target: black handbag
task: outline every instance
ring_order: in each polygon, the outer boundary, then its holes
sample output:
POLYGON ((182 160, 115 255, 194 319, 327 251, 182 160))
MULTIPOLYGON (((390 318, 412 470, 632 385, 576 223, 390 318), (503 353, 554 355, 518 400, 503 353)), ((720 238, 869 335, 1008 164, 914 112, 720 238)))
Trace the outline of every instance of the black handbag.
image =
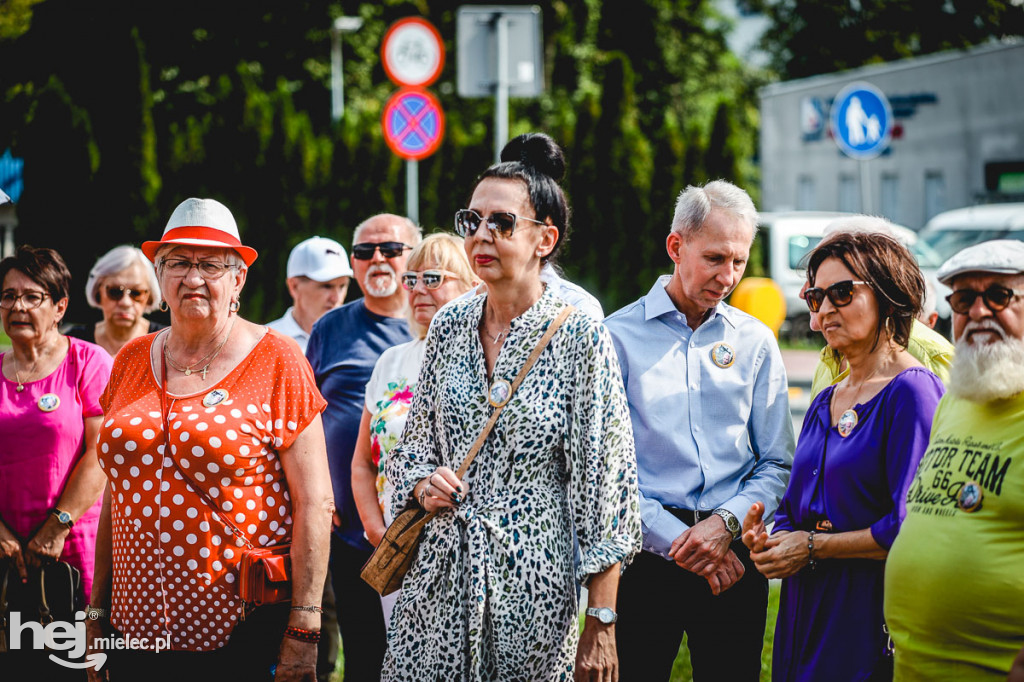
MULTIPOLYGON (((76 612, 83 610, 82 577, 79 569, 62 560, 37 569, 29 569, 27 582, 23 583, 16 567, 9 563, 0 567, 0 652, 8 652, 11 642, 11 614, 19 613, 21 623, 38 622, 44 627, 55 621, 74 623, 76 612)), ((22 642, 22 648, 27 644, 22 642)))

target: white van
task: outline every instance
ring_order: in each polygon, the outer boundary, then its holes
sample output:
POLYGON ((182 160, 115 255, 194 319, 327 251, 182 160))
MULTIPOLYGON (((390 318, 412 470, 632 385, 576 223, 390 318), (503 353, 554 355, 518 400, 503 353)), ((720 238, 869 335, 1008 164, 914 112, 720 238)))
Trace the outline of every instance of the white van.
POLYGON ((1011 239, 1024 240, 1024 203, 1006 203, 974 206, 947 211, 939 214, 930 219, 922 230, 920 236, 937 254, 944 261, 964 248, 981 242, 997 239, 1011 239))
MULTIPOLYGON (((783 291, 786 305, 786 319, 779 334, 791 337, 806 337, 810 335, 809 312, 799 293, 806 279, 804 258, 822 239, 825 227, 835 219, 855 215, 850 213, 815 211, 761 212, 757 241, 754 250, 765 274, 776 282, 783 291)), ((924 274, 936 287, 935 272, 942 261, 918 237, 916 232, 901 226, 896 226, 899 236, 915 256, 924 274)), ((935 302, 940 319, 948 321, 950 314, 948 303, 941 297, 935 302)), ((749 267, 748 274, 753 274, 749 267)))

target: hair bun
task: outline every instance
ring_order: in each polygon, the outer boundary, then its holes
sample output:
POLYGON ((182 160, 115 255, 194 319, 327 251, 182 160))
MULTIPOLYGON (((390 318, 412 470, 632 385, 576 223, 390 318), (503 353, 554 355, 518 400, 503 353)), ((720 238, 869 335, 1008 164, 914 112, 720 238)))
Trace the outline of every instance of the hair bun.
POLYGON ((531 169, 559 181, 564 177, 566 166, 564 153, 557 143, 549 136, 543 133, 529 133, 520 135, 508 142, 501 151, 501 162, 518 162, 531 169))

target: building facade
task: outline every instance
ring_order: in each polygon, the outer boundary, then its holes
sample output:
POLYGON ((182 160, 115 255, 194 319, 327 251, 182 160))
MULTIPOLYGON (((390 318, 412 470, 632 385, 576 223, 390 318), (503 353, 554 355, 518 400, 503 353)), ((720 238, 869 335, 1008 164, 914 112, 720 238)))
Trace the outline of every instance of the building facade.
POLYGON ((917 229, 938 212, 973 204, 1024 198, 1024 90, 1016 85, 1024 81, 1024 41, 981 46, 774 84, 762 89, 760 158, 762 174, 762 211, 829 210, 883 215, 896 223, 917 229), (828 125, 832 102, 847 85, 863 82, 883 92, 892 107, 892 139, 881 155, 865 162, 849 158, 840 151, 828 125))

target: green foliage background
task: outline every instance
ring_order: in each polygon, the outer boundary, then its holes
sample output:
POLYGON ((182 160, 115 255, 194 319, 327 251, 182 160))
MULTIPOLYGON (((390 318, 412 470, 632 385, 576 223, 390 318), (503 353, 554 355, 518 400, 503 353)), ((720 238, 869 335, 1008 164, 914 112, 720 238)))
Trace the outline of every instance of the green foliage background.
MULTIPOLYGON (((236 215, 244 241, 260 251, 243 296, 243 314, 260 322, 277 317, 289 303, 283 282, 286 258, 292 245, 315 233, 350 243, 353 227, 370 214, 405 211, 405 163, 391 153, 382 139, 379 116, 394 87, 379 64, 380 41, 392 21, 419 14, 437 25, 448 51, 444 72, 433 88, 446 112, 446 138, 438 153, 420 162, 420 221, 426 230, 449 229, 454 211, 465 204, 476 176, 493 161, 493 99, 462 99, 455 94, 455 17, 460 2, 385 0, 377 3, 295 1, 139 3, 10 0, 0 5, 0 144, 26 160, 16 242, 59 248, 81 285, 94 260, 112 246, 157 238, 175 204, 191 195, 221 199, 236 215), (330 24, 339 15, 360 15, 364 27, 344 37, 345 118, 336 125, 330 119, 330 24)), ((756 87, 765 80, 726 49, 725 24, 706 0, 556 1, 542 5, 546 91, 540 98, 511 100, 510 135, 542 129, 564 145, 570 165, 565 184, 574 210, 573 230, 561 263, 569 276, 596 293, 610 311, 645 293, 656 273, 669 270, 663 246, 675 197, 686 184, 722 176, 756 190, 756 87)), ((76 291, 69 319, 89 318, 82 294, 76 291)))

